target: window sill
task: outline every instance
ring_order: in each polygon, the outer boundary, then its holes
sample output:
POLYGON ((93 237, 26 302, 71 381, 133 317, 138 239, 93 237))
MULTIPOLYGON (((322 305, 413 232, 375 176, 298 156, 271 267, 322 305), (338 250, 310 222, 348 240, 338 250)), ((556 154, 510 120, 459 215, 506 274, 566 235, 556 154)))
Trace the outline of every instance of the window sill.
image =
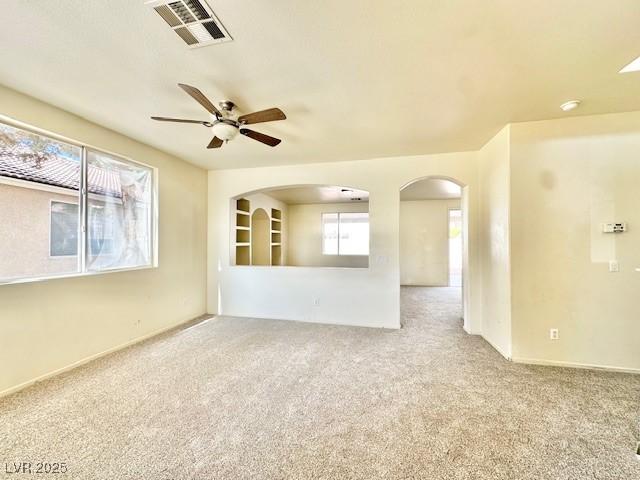
POLYGON ((272 268, 273 269, 309 269, 314 271, 319 270, 368 270, 372 267, 368 266, 370 265, 361 267, 355 266, 350 267, 346 266, 323 266, 301 265, 229 265, 228 267, 232 269, 236 268, 243 269, 253 268, 258 269, 272 268))
POLYGON ((158 268, 158 265, 146 265, 136 267, 122 268, 98 271, 92 272, 94 271, 79 273, 74 273, 36 277, 9 279, 4 280, 0 279, 0 287, 4 285, 9 285, 40 282, 53 280, 74 278, 83 277, 91 277, 101 275, 123 272, 152 269, 158 268))

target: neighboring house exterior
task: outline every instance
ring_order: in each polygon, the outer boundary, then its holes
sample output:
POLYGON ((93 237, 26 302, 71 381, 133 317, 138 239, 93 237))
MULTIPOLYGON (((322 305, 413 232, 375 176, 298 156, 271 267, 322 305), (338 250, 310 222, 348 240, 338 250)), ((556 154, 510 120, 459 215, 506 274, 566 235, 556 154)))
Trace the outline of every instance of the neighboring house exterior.
POLYGON ((78 264, 77 255, 51 255, 51 216, 52 202, 62 202, 78 205, 78 191, 0 176, 0 227, 2 231, 0 238, 0 278, 12 278, 20 276, 35 276, 76 272, 78 264))
MULTIPOLYGON (((0 151, 0 278, 34 277, 78 272, 78 191, 80 180, 80 162, 72 158, 53 156, 41 161, 15 149, 0 151)), ((102 260, 115 253, 112 238, 116 225, 122 223, 122 188, 118 172, 88 165, 89 200, 88 223, 93 235, 89 245, 90 255, 100 255, 102 260)))

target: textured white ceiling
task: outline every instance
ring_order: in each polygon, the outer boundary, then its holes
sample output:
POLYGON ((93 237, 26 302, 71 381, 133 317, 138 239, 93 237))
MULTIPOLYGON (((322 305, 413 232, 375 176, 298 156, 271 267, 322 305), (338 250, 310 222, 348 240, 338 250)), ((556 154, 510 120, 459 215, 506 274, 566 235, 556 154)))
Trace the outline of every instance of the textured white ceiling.
POLYGON ((535 1, 419 0, 388 1, 212 0, 208 1, 235 41, 191 51, 142 0, 2 0, 4 19, 0 33, 0 82, 209 169, 342 160, 477 149, 507 122, 563 117, 558 105, 571 98, 583 99, 583 106, 568 115, 640 110, 640 72, 621 75, 617 71, 640 54, 640 0, 539 0, 535 1), (287 121, 255 126, 256 130, 282 138, 284 143, 272 149, 242 136, 218 150, 205 150, 212 134, 199 125, 153 123, 148 116, 157 115, 207 119, 206 112, 175 85, 179 82, 196 85, 215 101, 232 99, 246 112, 277 106, 287 113, 287 121))
POLYGON ((320 186, 310 185, 308 186, 294 187, 265 191, 264 193, 286 204, 292 205, 299 204, 322 204, 339 203, 368 202, 370 192, 352 189, 348 187, 332 186, 320 186), (349 190, 343 193, 343 189, 349 190))

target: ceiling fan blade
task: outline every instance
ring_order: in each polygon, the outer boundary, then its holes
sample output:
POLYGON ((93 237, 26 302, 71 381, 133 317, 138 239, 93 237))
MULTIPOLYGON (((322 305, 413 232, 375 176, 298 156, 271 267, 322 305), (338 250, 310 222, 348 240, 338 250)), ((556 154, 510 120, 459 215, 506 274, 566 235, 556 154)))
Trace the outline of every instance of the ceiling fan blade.
POLYGON ((273 108, 257 112, 251 113, 238 117, 238 122, 245 124, 251 124, 274 121, 287 119, 285 115, 279 108, 273 108))
POLYGON ((218 148, 222 146, 223 142, 223 140, 222 140, 217 137, 213 137, 213 138, 209 144, 207 145, 207 149, 218 148))
POLYGON ((192 86, 184 84, 178 84, 178 86, 184 90, 188 94, 205 108, 209 112, 217 117, 221 115, 221 113, 202 92, 198 89, 192 86))
POLYGON ((240 129, 240 133, 253 139, 270 146, 274 147, 281 143, 281 140, 249 129, 240 129))
POLYGON ((186 123, 201 124, 209 127, 213 125, 210 122, 197 120, 184 119, 180 119, 165 117, 152 116, 151 119, 158 121, 171 122, 186 123))

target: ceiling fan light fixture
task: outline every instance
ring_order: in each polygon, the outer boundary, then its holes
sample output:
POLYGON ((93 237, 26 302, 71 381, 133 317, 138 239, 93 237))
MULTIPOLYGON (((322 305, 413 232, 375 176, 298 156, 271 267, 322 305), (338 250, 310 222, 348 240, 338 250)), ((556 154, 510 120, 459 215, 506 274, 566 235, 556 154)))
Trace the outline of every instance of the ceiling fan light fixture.
POLYGON ((215 123, 212 127, 212 131, 216 137, 222 140, 227 141, 232 140, 238 133, 238 128, 234 125, 222 121, 215 123))
POLYGON ((571 100, 562 104, 560 107, 565 112, 573 110, 579 106, 581 102, 580 100, 571 100))

